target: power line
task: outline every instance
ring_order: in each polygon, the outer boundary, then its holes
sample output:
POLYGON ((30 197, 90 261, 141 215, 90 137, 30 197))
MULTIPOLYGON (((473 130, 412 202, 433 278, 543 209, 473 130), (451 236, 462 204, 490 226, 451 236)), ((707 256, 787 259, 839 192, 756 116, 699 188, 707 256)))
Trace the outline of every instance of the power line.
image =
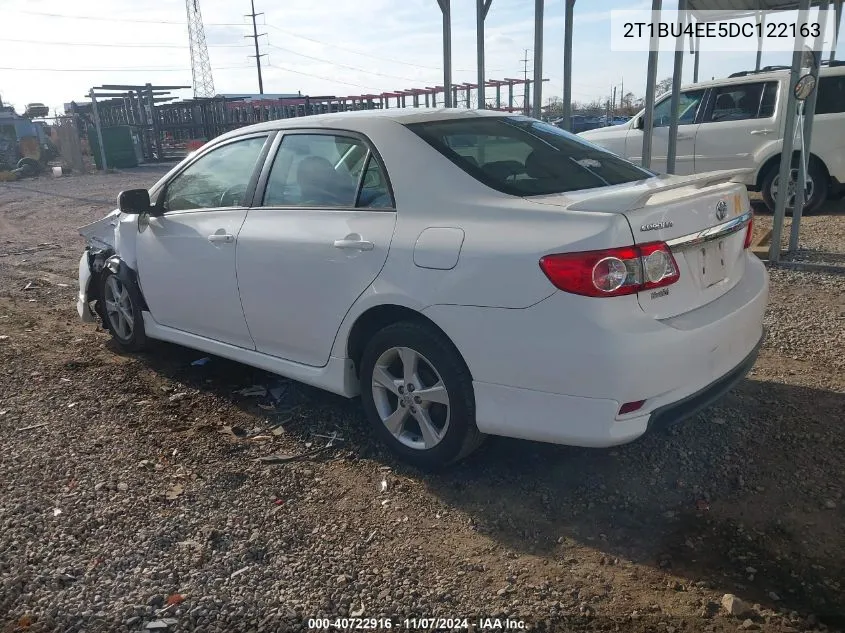
POLYGON ((278 66, 272 63, 268 62, 268 66, 272 68, 292 73, 326 81, 342 84, 364 89, 370 91, 381 92, 381 89, 372 88, 371 86, 364 86, 359 84, 343 81, 314 74, 310 72, 305 72, 299 71, 283 66, 278 66))
MULTIPOLYGON (((138 44, 104 43, 70 42, 32 40, 5 38, 0 38, 0 42, 6 42, 28 44, 34 44, 42 46, 56 45, 69 46, 92 47, 136 48, 157 48, 184 49, 190 47, 185 44, 138 44)), ((224 48, 245 48, 250 46, 242 44, 237 45, 227 44, 219 44, 217 45, 209 45, 209 47, 224 48)))
POLYGON ((353 66, 342 64, 325 59, 298 52, 294 50, 281 47, 268 43, 270 47, 281 51, 316 61, 326 63, 343 68, 377 76, 394 79, 399 79, 405 81, 419 81, 419 78, 412 78, 376 72, 353 66))
MULTIPOLYGON (((156 68, 129 68, 123 67, 101 68, 31 68, 9 67, 0 67, 0 70, 34 72, 106 72, 110 71, 121 72, 191 72, 191 68, 158 67, 156 68)), ((220 67, 216 70, 224 70, 250 68, 250 66, 230 66, 226 67, 220 67)))
MULTIPOLYGON (((133 18, 116 18, 96 16, 83 16, 44 12, 20 10, 16 10, 15 13, 37 16, 69 19, 99 21, 114 22, 126 22, 136 24, 154 24, 158 25, 163 24, 184 26, 184 22, 180 21, 166 20, 149 20, 133 18)), ((207 23, 206 26, 244 26, 244 23, 207 23)))
MULTIPOLYGON (((302 39, 348 52, 381 61, 420 68, 428 70, 440 71, 441 67, 428 66, 400 60, 387 58, 329 42, 297 34, 268 23, 263 25, 292 37, 302 39)), ((29 15, 69 19, 114 22, 126 22, 136 24, 162 24, 184 26, 184 22, 169 20, 151 20, 128 18, 119 18, 95 16, 84 16, 45 12, 21 10, 15 10, 16 13, 29 15)), ((247 23, 210 23, 205 23, 205 27, 232 26, 247 26, 247 23)), ((475 69, 453 69, 457 72, 474 72, 475 69)), ((489 69, 490 72, 501 72, 505 69, 489 69)))

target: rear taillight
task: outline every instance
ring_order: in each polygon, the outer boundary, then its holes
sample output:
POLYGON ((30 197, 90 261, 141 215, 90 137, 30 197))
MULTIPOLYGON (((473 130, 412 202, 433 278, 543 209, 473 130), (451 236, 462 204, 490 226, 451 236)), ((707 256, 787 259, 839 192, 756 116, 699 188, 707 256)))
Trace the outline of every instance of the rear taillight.
POLYGON ((541 258, 539 264, 544 273, 556 287, 570 293, 594 297, 606 297, 632 294, 640 291, 670 285, 679 279, 678 266, 668 246, 661 241, 642 245, 603 250, 548 255, 541 258))
POLYGON ((750 247, 752 242, 753 234, 753 214, 749 219, 746 231, 744 243, 744 248, 746 249, 750 247))

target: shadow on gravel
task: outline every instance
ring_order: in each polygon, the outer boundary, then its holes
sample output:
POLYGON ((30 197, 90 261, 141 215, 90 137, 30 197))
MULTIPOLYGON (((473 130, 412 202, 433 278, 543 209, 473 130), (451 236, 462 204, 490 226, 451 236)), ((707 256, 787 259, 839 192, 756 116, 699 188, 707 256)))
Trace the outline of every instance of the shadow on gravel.
MULTIPOLYGON (((745 380, 717 405, 677 426, 614 449, 581 449, 493 437, 465 462, 437 475, 424 474, 395 463, 371 437, 357 402, 291 382, 280 415, 296 407, 305 420, 289 429, 291 436, 305 440, 315 433, 340 432, 353 454, 391 465, 395 470, 424 482, 432 495, 473 517, 475 529, 509 549, 553 561, 567 561, 574 545, 595 550, 596 558, 612 566, 617 558, 648 565, 686 579, 676 590, 697 582, 769 607, 816 614, 831 626, 845 625, 845 603, 842 584, 845 577, 845 523, 843 519, 842 458, 845 448, 841 425, 845 394, 772 382, 745 380)), ((162 342, 142 357, 146 365, 165 379, 176 380, 260 415, 255 398, 242 398, 234 390, 278 380, 265 372, 214 356, 203 368, 190 365, 204 354, 162 342)))

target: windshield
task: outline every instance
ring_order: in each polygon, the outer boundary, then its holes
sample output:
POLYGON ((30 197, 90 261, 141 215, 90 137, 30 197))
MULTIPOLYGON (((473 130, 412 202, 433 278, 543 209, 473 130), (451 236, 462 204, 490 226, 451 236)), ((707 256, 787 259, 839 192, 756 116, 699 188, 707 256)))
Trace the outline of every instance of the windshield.
POLYGON ((470 119, 457 119, 408 124, 409 128, 466 172, 493 189, 512 195, 525 196, 552 194, 621 184, 647 179, 654 174, 552 125, 527 117, 479 117, 470 119))

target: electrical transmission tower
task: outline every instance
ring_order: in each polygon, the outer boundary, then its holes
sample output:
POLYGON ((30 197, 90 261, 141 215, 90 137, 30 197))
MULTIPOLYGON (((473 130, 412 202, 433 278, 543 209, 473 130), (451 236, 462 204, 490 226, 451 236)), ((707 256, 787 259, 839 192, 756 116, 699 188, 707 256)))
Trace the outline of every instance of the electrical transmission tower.
POLYGON ((191 59, 194 97, 213 97, 215 93, 210 60, 206 42, 199 0, 186 0, 191 59))

